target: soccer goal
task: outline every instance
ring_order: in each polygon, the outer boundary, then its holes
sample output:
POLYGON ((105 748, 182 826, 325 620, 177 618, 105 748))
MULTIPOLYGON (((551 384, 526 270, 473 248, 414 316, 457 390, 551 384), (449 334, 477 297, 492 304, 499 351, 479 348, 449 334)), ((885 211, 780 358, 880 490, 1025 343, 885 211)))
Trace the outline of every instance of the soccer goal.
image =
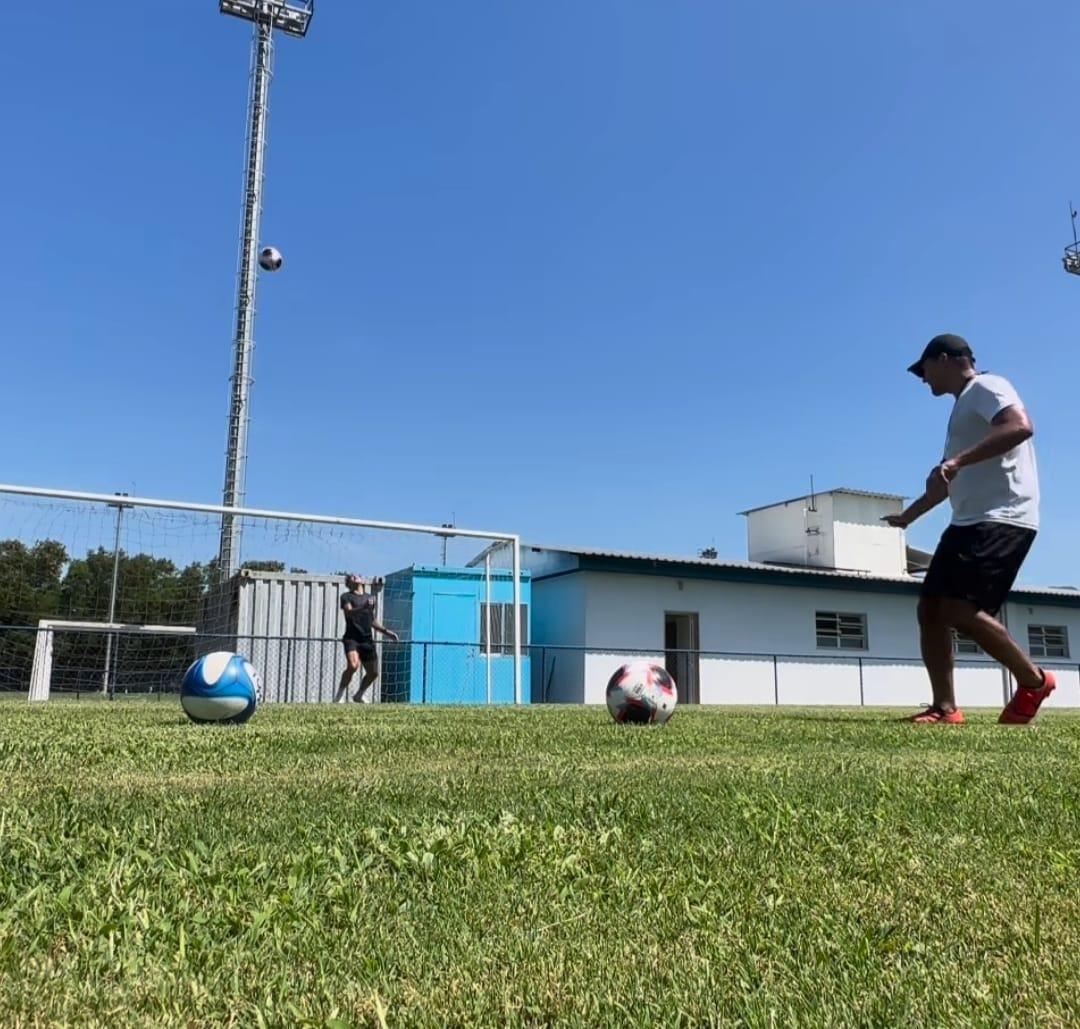
POLYGON ((132 625, 51 619, 41 619, 37 625, 29 687, 29 701, 34 702, 48 701, 56 674, 58 689, 65 691, 99 692, 108 697, 115 696, 119 683, 120 692, 144 694, 167 691, 176 679, 177 657, 193 659, 194 651, 190 638, 183 646, 183 638, 196 636, 196 626, 168 626, 132 625), (98 669, 88 669, 85 645, 77 639, 83 635, 104 639, 104 656, 98 669), (67 666, 54 667, 57 635, 61 638, 60 651, 79 655, 74 659, 76 681, 71 683, 67 666), (180 646, 163 650, 160 645, 163 637, 176 639, 180 646), (89 671, 93 677, 87 680, 85 673, 89 671))
POLYGON ((112 695, 173 691, 193 658, 217 649, 243 653, 261 672, 265 699, 272 702, 324 702, 355 697, 368 669, 378 675, 360 699, 379 702, 450 703, 527 703, 530 580, 521 568, 520 542, 515 533, 191 503, 181 501, 0 485, 0 690, 25 692, 34 701, 62 692, 112 695), (360 634, 364 667, 348 678, 342 606, 346 573, 358 575, 368 617, 349 630, 360 634), (219 558, 224 521, 228 522, 234 567, 224 568, 219 558))

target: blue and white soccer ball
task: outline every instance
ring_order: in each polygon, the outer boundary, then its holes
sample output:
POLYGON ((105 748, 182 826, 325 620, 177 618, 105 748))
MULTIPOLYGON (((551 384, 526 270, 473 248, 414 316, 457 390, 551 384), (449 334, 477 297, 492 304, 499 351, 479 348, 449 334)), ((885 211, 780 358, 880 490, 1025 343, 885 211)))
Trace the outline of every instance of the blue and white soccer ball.
POLYGON ((180 688, 181 705, 190 719, 197 723, 242 724, 250 718, 262 698, 261 680, 254 666, 243 656, 229 652, 213 652, 198 658, 185 672, 180 688))

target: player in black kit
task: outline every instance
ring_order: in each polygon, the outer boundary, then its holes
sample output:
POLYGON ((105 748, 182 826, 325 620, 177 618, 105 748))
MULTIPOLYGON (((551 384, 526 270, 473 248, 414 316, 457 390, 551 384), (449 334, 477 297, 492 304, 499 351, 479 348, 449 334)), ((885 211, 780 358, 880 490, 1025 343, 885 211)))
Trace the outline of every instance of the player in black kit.
POLYGON ((345 630, 342 640, 345 651, 347 664, 343 672, 335 698, 335 703, 344 701, 345 694, 358 668, 362 665, 364 673, 359 686, 352 698, 354 702, 361 702, 365 692, 379 676, 378 656, 374 640, 374 632, 378 632, 395 642, 400 638, 396 634, 376 621, 377 593, 382 587, 382 581, 377 579, 372 582, 372 592, 365 594, 359 577, 350 573, 344 580, 348 591, 342 595, 340 604, 345 620, 345 630))

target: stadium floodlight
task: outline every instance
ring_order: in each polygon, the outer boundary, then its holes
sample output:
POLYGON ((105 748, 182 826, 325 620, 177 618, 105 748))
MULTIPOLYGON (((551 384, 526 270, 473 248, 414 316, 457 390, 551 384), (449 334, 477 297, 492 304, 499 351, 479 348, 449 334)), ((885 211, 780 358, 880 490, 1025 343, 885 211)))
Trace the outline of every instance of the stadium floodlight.
MULTIPOLYGON (((294 37, 305 37, 314 12, 314 0, 220 0, 219 11, 253 22, 255 26, 252 47, 248 141, 238 273, 233 365, 222 506, 229 508, 243 506, 246 469, 252 358, 254 347, 255 296, 258 265, 270 81, 272 77, 273 36, 275 29, 294 37)), ((219 551, 219 570, 222 578, 228 578, 239 569, 241 525, 230 513, 222 517, 219 551)))
MULTIPOLYGON (((273 64, 273 33, 276 28, 293 37, 306 37, 315 9, 315 0, 288 3, 284 0, 220 0, 218 10, 256 25, 252 46, 252 83, 247 112, 247 161, 244 173, 244 210, 240 233, 240 257, 237 275, 237 330, 234 337, 228 436, 225 451, 225 488, 221 496, 221 506, 237 507, 243 504, 247 457, 247 429, 252 386, 252 355, 255 349, 255 289, 259 255, 259 224, 262 214, 262 182, 265 176, 267 128, 270 111, 270 82, 273 64)), ((221 537, 218 553, 219 575, 226 580, 240 567, 240 544, 241 524, 230 513, 221 517, 221 537)))
POLYGON ((305 3, 289 3, 284 0, 220 0, 219 9, 223 13, 255 22, 266 22, 272 27, 292 36, 301 38, 306 35, 314 10, 314 0, 309 0, 305 3))
POLYGON ((1063 259, 1063 264, 1065 271, 1071 274, 1080 275, 1080 248, 1075 243, 1066 247, 1063 259))
POLYGON ((1068 273, 1080 276, 1080 240, 1077 236, 1076 220, 1079 214, 1070 202, 1070 214, 1072 222, 1074 240, 1072 244, 1066 246, 1063 258, 1064 270, 1068 273))

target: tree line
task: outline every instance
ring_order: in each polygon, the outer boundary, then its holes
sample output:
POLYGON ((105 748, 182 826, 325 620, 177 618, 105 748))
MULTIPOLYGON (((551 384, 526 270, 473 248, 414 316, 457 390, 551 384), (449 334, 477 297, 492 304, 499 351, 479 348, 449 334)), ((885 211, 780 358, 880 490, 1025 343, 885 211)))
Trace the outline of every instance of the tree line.
MULTIPOLYGON (((25 690, 29 682, 38 622, 43 619, 101 622, 108 620, 114 565, 114 552, 100 547, 75 558, 60 541, 48 539, 29 545, 19 540, 0 540, 0 688, 25 690)), ((208 595, 219 579, 217 558, 180 566, 170 560, 143 553, 133 554, 120 550, 114 619, 117 623, 199 626, 208 595)), ((125 634, 114 637, 110 665, 118 688, 144 689, 177 678, 196 653, 192 638, 125 634)), ((105 633, 68 631, 54 633, 53 688, 92 689, 103 682, 108 637, 105 633)), ((241 567, 263 571, 285 571, 282 561, 249 561, 241 567)))

